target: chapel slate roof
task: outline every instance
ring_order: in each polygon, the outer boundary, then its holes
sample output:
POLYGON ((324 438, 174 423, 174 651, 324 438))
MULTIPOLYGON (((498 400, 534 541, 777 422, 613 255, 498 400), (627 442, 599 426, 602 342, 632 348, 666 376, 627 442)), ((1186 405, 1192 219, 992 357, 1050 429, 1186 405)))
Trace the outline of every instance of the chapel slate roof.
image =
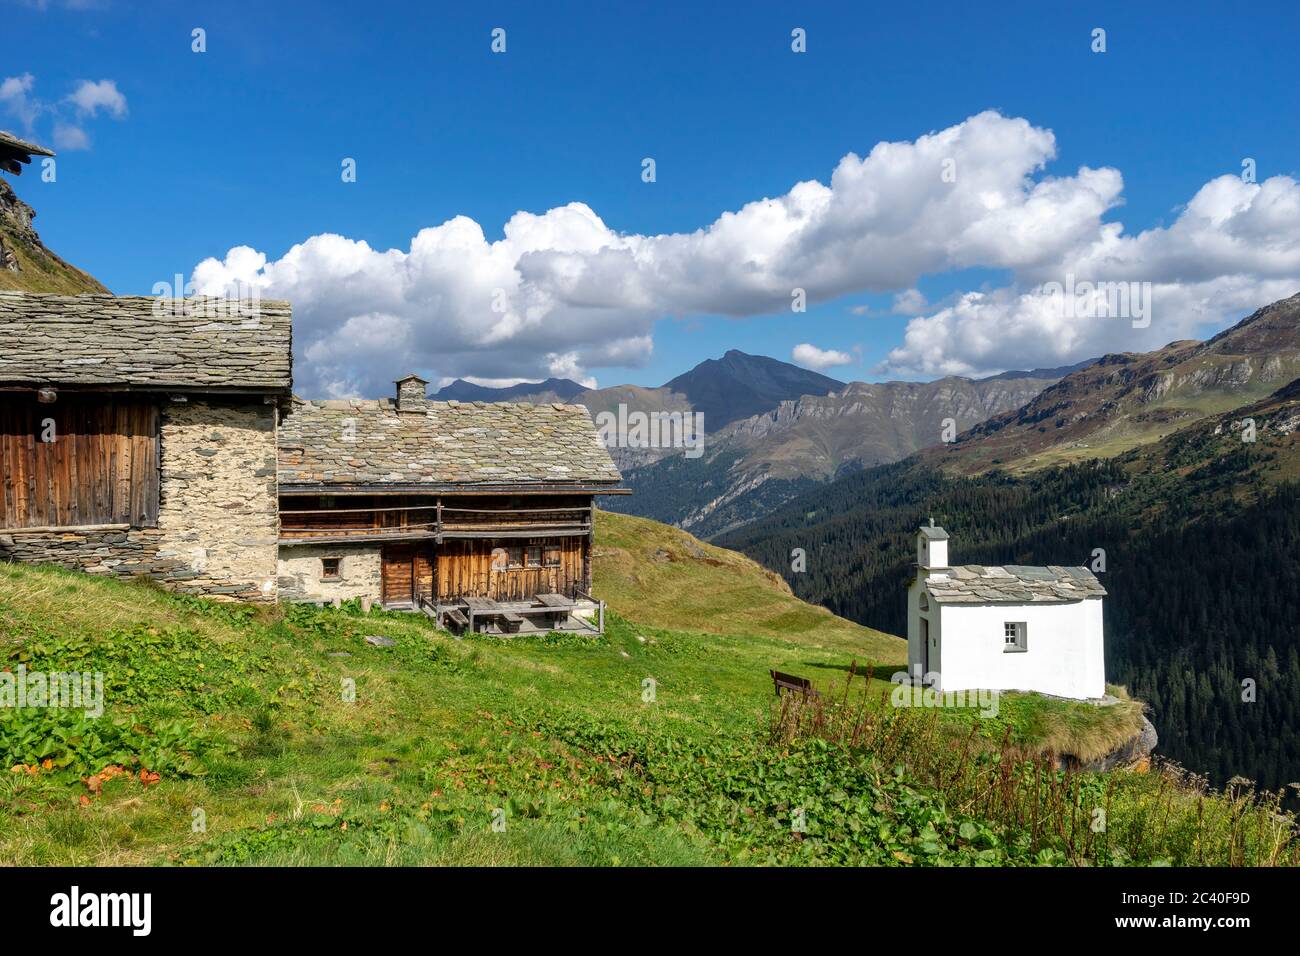
POLYGON ((1106 592, 1092 571, 1082 567, 982 566, 968 565, 949 568, 947 578, 929 576, 925 581, 925 587, 931 598, 941 604, 1005 604, 1058 603, 1105 596, 1106 592))
POLYGON ((33 385, 114 386, 192 390, 248 389, 287 393, 292 389, 291 310, 288 302, 261 300, 236 301, 217 298, 118 297, 106 294, 60 295, 0 291, 0 383, 33 385))
POLYGON ((427 401, 421 410, 398 412, 393 399, 310 401, 296 399, 278 428, 279 480, 282 487, 326 485, 391 485, 406 486, 519 484, 526 483, 618 485, 622 478, 594 427, 587 409, 583 405, 427 401))

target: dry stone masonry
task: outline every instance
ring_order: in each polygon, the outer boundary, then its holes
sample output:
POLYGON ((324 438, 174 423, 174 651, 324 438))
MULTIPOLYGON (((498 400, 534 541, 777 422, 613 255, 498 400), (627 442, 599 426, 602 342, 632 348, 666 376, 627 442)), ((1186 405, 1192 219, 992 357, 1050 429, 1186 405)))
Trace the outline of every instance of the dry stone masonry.
POLYGON ((381 552, 379 546, 301 544, 285 545, 280 551, 278 578, 279 598, 283 601, 319 601, 330 602, 336 599, 344 601, 356 598, 373 597, 381 592, 381 552), (337 579, 322 579, 322 562, 326 559, 338 559, 339 573, 337 579))

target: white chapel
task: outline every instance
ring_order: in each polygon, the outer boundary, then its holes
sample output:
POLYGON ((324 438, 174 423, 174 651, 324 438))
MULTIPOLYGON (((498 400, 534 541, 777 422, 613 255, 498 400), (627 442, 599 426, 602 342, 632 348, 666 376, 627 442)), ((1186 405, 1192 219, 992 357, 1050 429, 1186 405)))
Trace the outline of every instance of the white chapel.
POLYGON ((1102 601, 1106 593, 1095 575, 1084 567, 950 566, 948 562, 949 535, 932 522, 918 530, 916 575, 908 586, 908 626, 909 670, 942 692, 979 689, 1033 691, 1065 698, 1096 699, 1105 694, 1102 601))

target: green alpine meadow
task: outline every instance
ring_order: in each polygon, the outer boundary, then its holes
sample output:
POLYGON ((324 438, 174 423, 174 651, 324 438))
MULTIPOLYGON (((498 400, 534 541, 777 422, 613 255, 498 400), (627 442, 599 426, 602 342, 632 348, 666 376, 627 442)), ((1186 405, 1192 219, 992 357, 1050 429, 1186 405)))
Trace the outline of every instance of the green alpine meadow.
POLYGON ((48 567, 0 566, 0 646, 6 672, 102 672, 106 711, 97 720, 71 708, 0 710, 0 863, 8 865, 519 865, 686 866, 812 865, 963 866, 1295 865, 1294 818, 1278 809, 1277 796, 1243 786, 1217 792, 1171 767, 1082 768, 1135 733, 1142 714, 1137 701, 1110 706, 1004 694, 995 717, 976 710, 891 706, 891 677, 906 661, 903 643, 802 602, 774 575, 745 558, 644 519, 600 513, 595 584, 612 604, 605 635, 456 636, 421 616, 344 606, 244 606, 170 594, 150 583, 113 581, 48 567), (820 696, 774 695, 770 670, 810 674, 820 696))

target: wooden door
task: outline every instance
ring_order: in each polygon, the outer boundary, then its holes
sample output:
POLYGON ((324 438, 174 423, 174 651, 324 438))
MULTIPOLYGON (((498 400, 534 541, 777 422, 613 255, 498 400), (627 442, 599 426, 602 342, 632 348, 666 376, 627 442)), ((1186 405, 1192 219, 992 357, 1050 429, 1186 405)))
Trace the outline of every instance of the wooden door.
POLYGON ((415 550, 414 557, 413 580, 415 598, 417 603, 421 600, 435 601, 434 577, 435 573, 435 564, 430 548, 420 547, 415 550))
POLYGON ((387 546, 382 551, 382 600, 384 604, 412 604, 414 599, 415 559, 415 549, 410 546, 387 546))

